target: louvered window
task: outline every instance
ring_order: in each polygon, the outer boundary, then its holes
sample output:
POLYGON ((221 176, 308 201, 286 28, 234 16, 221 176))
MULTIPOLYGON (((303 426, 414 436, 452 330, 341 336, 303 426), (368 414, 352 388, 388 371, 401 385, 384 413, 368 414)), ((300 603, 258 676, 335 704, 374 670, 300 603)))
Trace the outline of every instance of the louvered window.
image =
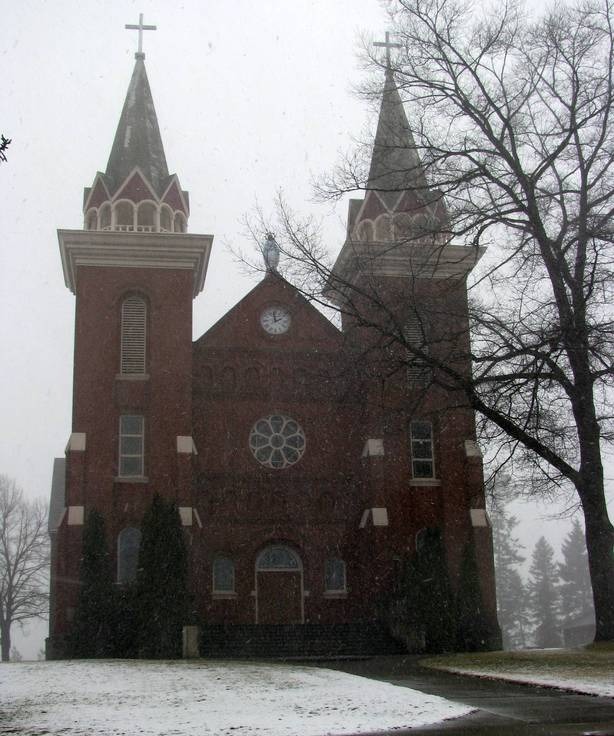
POLYGON ((146 370, 146 328, 147 310, 145 301, 141 298, 136 296, 131 296, 124 300, 122 305, 121 324, 121 365, 120 370, 121 374, 144 374, 146 370))
POLYGON ((416 315, 412 314, 407 319, 403 327, 403 336, 407 346, 407 378, 409 382, 427 381, 430 377, 430 368, 425 358, 416 354, 412 348, 424 354, 428 354, 428 345, 426 341, 422 324, 416 315))

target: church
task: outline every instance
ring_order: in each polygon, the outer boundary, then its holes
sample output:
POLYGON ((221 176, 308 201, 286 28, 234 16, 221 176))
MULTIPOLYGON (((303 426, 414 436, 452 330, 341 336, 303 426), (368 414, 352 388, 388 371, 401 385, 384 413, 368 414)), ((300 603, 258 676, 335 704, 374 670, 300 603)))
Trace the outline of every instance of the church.
POLYGON ((448 241, 443 195, 430 190, 390 66, 386 73, 366 195, 349 202, 347 232, 324 294, 339 311, 340 325, 331 323, 302 293, 278 273, 279 249, 272 234, 265 234, 263 278, 236 306, 193 342, 192 302, 205 287, 213 235, 189 233, 190 199, 177 174, 169 172, 140 44, 107 166, 83 192, 83 229, 57 231, 66 287, 76 296, 72 425, 64 457, 54 460, 49 527, 52 541, 49 658, 62 656, 77 605, 83 525, 92 508, 104 517, 118 587, 136 580, 142 518, 156 492, 177 505, 188 543, 190 592, 202 622, 199 652, 204 656, 342 655, 401 651, 409 644, 391 636, 384 605, 398 586, 401 566, 419 550, 429 529, 441 536, 452 592, 460 591, 463 548, 472 543, 479 573, 483 613, 497 628, 491 532, 485 507, 481 453, 476 442, 474 413, 462 398, 440 387, 428 357, 457 347, 457 369, 470 372, 466 278, 478 259, 475 253, 448 241), (402 340, 416 342, 420 350, 408 354, 402 340), (401 340, 388 339, 398 329, 401 340))

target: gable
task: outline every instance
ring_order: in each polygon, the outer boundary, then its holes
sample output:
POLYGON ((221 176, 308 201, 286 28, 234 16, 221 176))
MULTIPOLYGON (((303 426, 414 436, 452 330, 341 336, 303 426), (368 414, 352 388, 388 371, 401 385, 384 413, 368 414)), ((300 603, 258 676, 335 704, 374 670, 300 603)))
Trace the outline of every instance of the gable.
POLYGON ((214 349, 250 350, 272 352, 284 352, 316 350, 331 352, 339 350, 343 342, 342 334, 334 325, 302 296, 298 290, 277 274, 269 274, 224 316, 195 342, 195 351, 197 355, 201 350, 214 349), (289 325, 286 331, 281 334, 271 334, 264 329, 261 323, 263 312, 277 306, 289 314, 289 325))

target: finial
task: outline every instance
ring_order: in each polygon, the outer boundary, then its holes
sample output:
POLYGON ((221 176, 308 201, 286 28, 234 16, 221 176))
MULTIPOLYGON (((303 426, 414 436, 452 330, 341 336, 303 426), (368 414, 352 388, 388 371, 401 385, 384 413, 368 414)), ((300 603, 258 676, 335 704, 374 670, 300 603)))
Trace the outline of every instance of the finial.
POLYGON ((386 50, 386 65, 387 69, 391 69, 391 59, 390 50, 394 48, 403 48, 402 44, 397 43, 393 43, 389 40, 391 35, 387 30, 385 33, 385 41, 381 42, 373 42, 373 45, 377 47, 384 47, 386 50))
POLYGON ((280 249, 272 232, 266 232, 266 239, 262 247, 262 251, 267 271, 272 272, 277 271, 277 267, 280 259, 280 249))
POLYGON ((144 59, 145 55, 142 50, 142 38, 144 30, 157 30, 157 27, 154 25, 143 25, 143 13, 139 13, 139 21, 138 25, 134 24, 126 24, 124 29, 134 30, 138 30, 139 33, 138 38, 138 50, 135 54, 135 59, 144 59))

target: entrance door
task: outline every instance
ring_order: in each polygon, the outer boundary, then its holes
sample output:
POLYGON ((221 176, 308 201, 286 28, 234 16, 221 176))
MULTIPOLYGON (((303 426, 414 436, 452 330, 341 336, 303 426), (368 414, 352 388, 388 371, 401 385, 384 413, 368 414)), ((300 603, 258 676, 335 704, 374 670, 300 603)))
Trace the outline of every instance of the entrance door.
POLYGON ((303 573, 300 558, 289 548, 279 545, 272 545, 264 550, 259 556, 256 563, 256 592, 257 596, 256 623, 263 624, 298 624, 303 623, 303 573))

